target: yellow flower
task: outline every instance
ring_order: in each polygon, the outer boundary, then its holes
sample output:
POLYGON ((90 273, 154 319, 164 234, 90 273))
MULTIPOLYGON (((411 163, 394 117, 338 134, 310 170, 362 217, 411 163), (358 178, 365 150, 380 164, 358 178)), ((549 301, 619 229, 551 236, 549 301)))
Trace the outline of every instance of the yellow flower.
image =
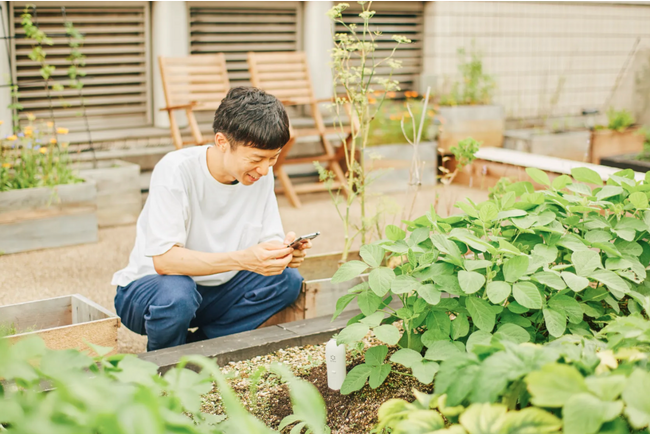
POLYGON ((0 124, 1 126, 4 122, 5 121, 0 120, 0 124))
POLYGON ((50 141, 51 144, 55 144, 57 143, 57 139, 55 138, 51 138, 50 141))
POLYGON ((30 112, 26 114, 28 120, 30 121, 34 121, 36 118, 34 114, 30 112))
POLYGON ((395 92, 391 91, 392 92, 388 92, 387 95, 390 98, 395 98, 396 94, 395 92))
POLYGON ((10 135, 12 136, 8 136, 7 139, 9 141, 13 141, 17 140, 17 136, 15 135, 10 135))
POLYGON ((59 127, 58 127, 56 131, 57 131, 57 134, 68 134, 69 130, 67 128, 59 127))
POLYGON ((31 137, 33 135, 33 131, 32 127, 28 126, 27 125, 24 129, 24 132, 25 136, 31 137))
POLYGON ((48 128, 52 128, 54 125, 54 123, 50 121, 46 122, 46 124, 48 128))
POLYGON ((62 142, 60 145, 61 147, 66 148, 68 147, 69 143, 70 142, 62 142))
POLYGON ((376 103, 376 99, 372 97, 370 97, 369 96, 368 101, 370 104, 374 104, 376 103))
POLYGON ((41 147, 39 150, 40 153, 45 154, 48 152, 48 148, 46 147, 41 147))
POLYGON ((10 168, 13 166, 9 163, 3 163, 2 166, 4 168, 10 168))
POLYGON ((394 121, 395 120, 399 120, 399 115, 392 114, 389 118, 394 121))
POLYGON ((434 116, 434 111, 430 110, 426 112, 428 113, 427 114, 429 117, 434 116))

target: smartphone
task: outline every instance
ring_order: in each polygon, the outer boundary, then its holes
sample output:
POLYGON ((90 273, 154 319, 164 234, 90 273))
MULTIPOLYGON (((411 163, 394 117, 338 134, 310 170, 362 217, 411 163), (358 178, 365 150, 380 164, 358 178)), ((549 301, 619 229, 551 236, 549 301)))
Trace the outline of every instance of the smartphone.
POLYGON ((320 235, 320 232, 317 232, 313 233, 301 236, 295 239, 288 247, 294 248, 295 249, 296 248, 304 241, 313 239, 320 235))

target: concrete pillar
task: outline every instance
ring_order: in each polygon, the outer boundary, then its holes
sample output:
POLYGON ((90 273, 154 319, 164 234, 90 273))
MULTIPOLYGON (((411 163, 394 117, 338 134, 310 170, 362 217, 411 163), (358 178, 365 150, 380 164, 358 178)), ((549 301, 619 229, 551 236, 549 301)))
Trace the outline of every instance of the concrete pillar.
MULTIPOLYGON (((152 1, 152 29, 151 34, 153 85, 153 108, 154 126, 169 128, 169 119, 166 113, 159 110, 166 105, 158 61, 158 56, 171 57, 180 57, 189 55, 190 51, 188 20, 188 9, 185 1, 152 1)), ((183 114, 179 112, 178 117, 179 124, 183 126, 187 124, 187 120, 183 114)))
POLYGON ((332 22, 326 14, 328 10, 333 7, 333 1, 308 1, 304 3, 304 15, 303 19, 304 37, 304 48, 308 61, 314 90, 316 98, 329 98, 333 95, 332 76, 329 64, 330 60, 330 54, 329 50, 333 47, 332 32, 332 22))
MULTIPOLYGON (((12 111, 6 107, 11 103, 11 94, 10 89, 7 85, 11 82, 11 71, 9 63, 9 54, 7 51, 9 41, 4 39, 0 39, 0 118, 4 122, 0 126, 0 138, 12 133, 12 111)), ((7 1, 0 1, 1 12, 0 17, 2 21, 0 25, 0 38, 13 34, 9 28, 8 17, 9 19, 8 9, 9 5, 7 1)))

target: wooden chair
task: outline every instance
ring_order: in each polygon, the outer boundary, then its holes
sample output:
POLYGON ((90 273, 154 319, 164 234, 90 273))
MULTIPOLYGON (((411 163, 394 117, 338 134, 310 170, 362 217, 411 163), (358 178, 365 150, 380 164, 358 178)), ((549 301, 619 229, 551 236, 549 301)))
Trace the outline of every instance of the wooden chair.
POLYGON ((192 55, 185 57, 159 57, 159 63, 163 87, 167 105, 160 111, 167 111, 169 116, 171 133, 175 147, 179 149, 186 145, 202 145, 212 141, 212 138, 208 139, 203 138, 194 114, 195 111, 215 111, 227 93, 230 87, 226 66, 226 61, 223 53, 211 54, 192 55), (176 110, 184 110, 186 113, 192 137, 190 141, 183 141, 181 135, 179 127, 174 115, 176 110))
MULTIPOLYGON (((333 172, 335 177, 333 187, 339 189, 345 182, 345 175, 339 162, 345 158, 343 145, 337 151, 327 138, 327 134, 341 134, 340 128, 326 128, 318 105, 327 102, 332 103, 331 99, 319 100, 315 98, 312 86, 310 74, 305 53, 301 52, 278 52, 262 53, 248 52, 248 59, 249 69, 253 86, 260 88, 275 96, 282 101, 285 106, 308 106, 310 114, 314 122, 314 127, 304 128, 292 128, 292 136, 290 140, 284 147, 274 168, 274 174, 280 180, 282 187, 275 191, 279 193, 285 193, 293 207, 300 207, 301 203, 298 197, 298 193, 307 193, 327 190, 327 186, 320 182, 293 185, 283 167, 290 164, 303 164, 318 161, 333 172), (289 152, 295 144, 298 137, 317 137, 322 145, 323 153, 315 156, 286 158, 289 152)), ((351 137, 348 130, 344 132, 346 142, 350 143, 351 137)))

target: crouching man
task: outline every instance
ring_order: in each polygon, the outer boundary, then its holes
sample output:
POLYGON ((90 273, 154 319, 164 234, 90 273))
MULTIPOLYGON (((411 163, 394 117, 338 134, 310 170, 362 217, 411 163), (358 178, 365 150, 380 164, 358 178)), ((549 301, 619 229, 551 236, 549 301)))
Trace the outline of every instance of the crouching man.
POLYGON ((148 199, 138 220, 136 240, 126 268, 114 274, 112 284, 117 285, 115 308, 124 325, 136 333, 148 335, 148 351, 255 329, 273 315, 295 301, 301 289, 302 278, 297 270, 311 245, 308 241, 295 250, 287 247, 295 238, 295 233, 284 234, 274 190, 274 180, 270 170, 290 137, 288 117, 281 103, 274 97, 257 88, 231 88, 214 115, 214 145, 191 147, 168 153, 156 166, 152 175, 148 199), (188 328, 196 328, 196 333, 189 333, 188 328))

